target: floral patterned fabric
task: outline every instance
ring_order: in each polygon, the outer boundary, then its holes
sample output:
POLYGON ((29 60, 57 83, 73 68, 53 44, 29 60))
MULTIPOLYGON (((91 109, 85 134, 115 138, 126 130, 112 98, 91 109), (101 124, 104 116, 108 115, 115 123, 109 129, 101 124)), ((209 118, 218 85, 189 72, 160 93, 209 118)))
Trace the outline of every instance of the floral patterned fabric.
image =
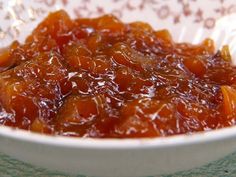
MULTIPOLYGON (((75 176, 71 176, 57 172, 50 171, 21 162, 17 160, 13 159, 6 155, 0 153, 0 177, 54 177, 86 177, 88 176, 79 175, 75 176)), ((191 170, 170 175, 163 175, 160 177, 235 177, 236 175, 236 153, 234 153, 220 160, 204 166, 200 168, 194 169, 191 170)))

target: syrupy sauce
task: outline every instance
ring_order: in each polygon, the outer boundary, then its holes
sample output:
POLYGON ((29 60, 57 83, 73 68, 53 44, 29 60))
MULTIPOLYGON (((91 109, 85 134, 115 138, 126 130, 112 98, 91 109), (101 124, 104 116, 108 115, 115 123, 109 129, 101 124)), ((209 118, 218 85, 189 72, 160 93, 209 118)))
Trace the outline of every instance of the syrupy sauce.
POLYGON ((1 50, 0 57, 0 124, 47 134, 82 137, 114 138, 158 137, 179 134, 187 134, 200 131, 206 131, 234 125, 236 124, 236 68, 231 65, 231 57, 226 45, 220 51, 215 52, 213 40, 205 39, 201 44, 195 45, 184 43, 175 43, 167 30, 155 31, 148 24, 141 22, 136 22, 125 24, 113 16, 107 15, 92 19, 77 19, 73 20, 63 11, 57 11, 48 15, 27 38, 24 44, 15 41, 8 47, 1 50))

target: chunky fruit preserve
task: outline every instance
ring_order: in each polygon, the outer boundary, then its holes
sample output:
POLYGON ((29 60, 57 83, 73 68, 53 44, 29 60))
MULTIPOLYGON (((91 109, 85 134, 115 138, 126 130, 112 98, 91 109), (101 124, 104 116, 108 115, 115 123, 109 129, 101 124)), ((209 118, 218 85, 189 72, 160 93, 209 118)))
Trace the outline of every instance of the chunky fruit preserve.
POLYGON ((231 63, 231 57, 227 45, 215 53, 214 42, 209 39, 204 40, 201 44, 197 45, 186 43, 175 43, 167 30, 154 31, 148 24, 141 22, 136 22, 125 24, 114 16, 108 15, 92 19, 77 19, 73 20, 63 11, 57 11, 48 15, 27 38, 24 44, 15 41, 8 47, 1 50, 0 55, 0 124, 41 133, 57 135, 81 137, 112 138, 156 137, 205 131, 236 125, 236 69, 231 63))

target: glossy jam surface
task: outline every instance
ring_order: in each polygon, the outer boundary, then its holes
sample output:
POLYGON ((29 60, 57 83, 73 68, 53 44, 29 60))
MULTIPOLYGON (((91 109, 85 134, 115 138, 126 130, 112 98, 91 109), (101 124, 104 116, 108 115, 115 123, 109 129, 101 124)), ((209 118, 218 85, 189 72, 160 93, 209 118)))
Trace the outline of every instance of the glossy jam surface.
POLYGON ((47 134, 82 137, 117 138, 154 137, 205 131, 235 125, 236 121, 236 68, 232 66, 230 53, 226 45, 219 51, 215 52, 213 40, 207 39, 197 46, 186 43, 175 43, 167 30, 155 31, 147 23, 137 22, 125 24, 113 16, 107 15, 93 19, 77 19, 73 20, 63 11, 58 11, 48 15, 27 38, 24 44, 15 41, 8 47, 1 50, 0 55, 0 124, 47 134))

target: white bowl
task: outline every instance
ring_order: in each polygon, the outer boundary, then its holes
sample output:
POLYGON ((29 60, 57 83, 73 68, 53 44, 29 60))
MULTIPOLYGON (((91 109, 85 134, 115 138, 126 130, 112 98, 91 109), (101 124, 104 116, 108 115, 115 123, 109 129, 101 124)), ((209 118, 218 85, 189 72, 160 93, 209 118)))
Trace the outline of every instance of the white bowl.
MULTIPOLYGON (((141 139, 87 139, 47 136, 1 126, 0 129, 0 151, 15 158, 38 166, 71 174, 78 174, 103 177, 108 176, 116 177, 135 176, 147 176, 165 174, 197 167, 218 159, 236 150, 236 126, 213 131, 197 133, 193 135, 181 135, 163 138, 141 139)), ((223 0, 216 1, 208 0, 204 1, 196 0, 192 1, 176 0, 163 1, 153 0, 139 0, 135 1, 127 0, 110 0, 112 1, 103 0, 77 1, 77 5, 74 0, 63 0, 59 1, 51 0, 40 0, 30 1, 10 0, 0 3, 0 18, 1 22, 0 27, 0 47, 5 46, 14 39, 23 40, 43 17, 50 11, 62 8, 66 9, 74 18, 77 15, 89 17, 100 15, 104 13, 113 13, 125 21, 145 21, 152 24, 156 29, 163 28, 169 29, 176 41, 184 41, 197 43, 207 37, 213 38, 216 42, 216 46, 220 47, 225 44, 229 44, 232 55, 236 54, 236 21, 234 20, 236 16, 236 6, 234 0, 222 1, 223 0)))
POLYGON ((208 132, 197 133, 193 135, 183 135, 163 138, 145 139, 84 139, 64 137, 56 137, 36 134, 20 130, 16 130, 6 127, 0 127, 0 151, 13 157, 28 163, 49 169, 78 175, 78 174, 91 176, 102 177, 110 176, 113 177, 135 177, 152 176, 162 174, 168 174, 179 171, 186 170, 203 165, 220 158, 236 150, 236 127, 229 128, 208 132))

